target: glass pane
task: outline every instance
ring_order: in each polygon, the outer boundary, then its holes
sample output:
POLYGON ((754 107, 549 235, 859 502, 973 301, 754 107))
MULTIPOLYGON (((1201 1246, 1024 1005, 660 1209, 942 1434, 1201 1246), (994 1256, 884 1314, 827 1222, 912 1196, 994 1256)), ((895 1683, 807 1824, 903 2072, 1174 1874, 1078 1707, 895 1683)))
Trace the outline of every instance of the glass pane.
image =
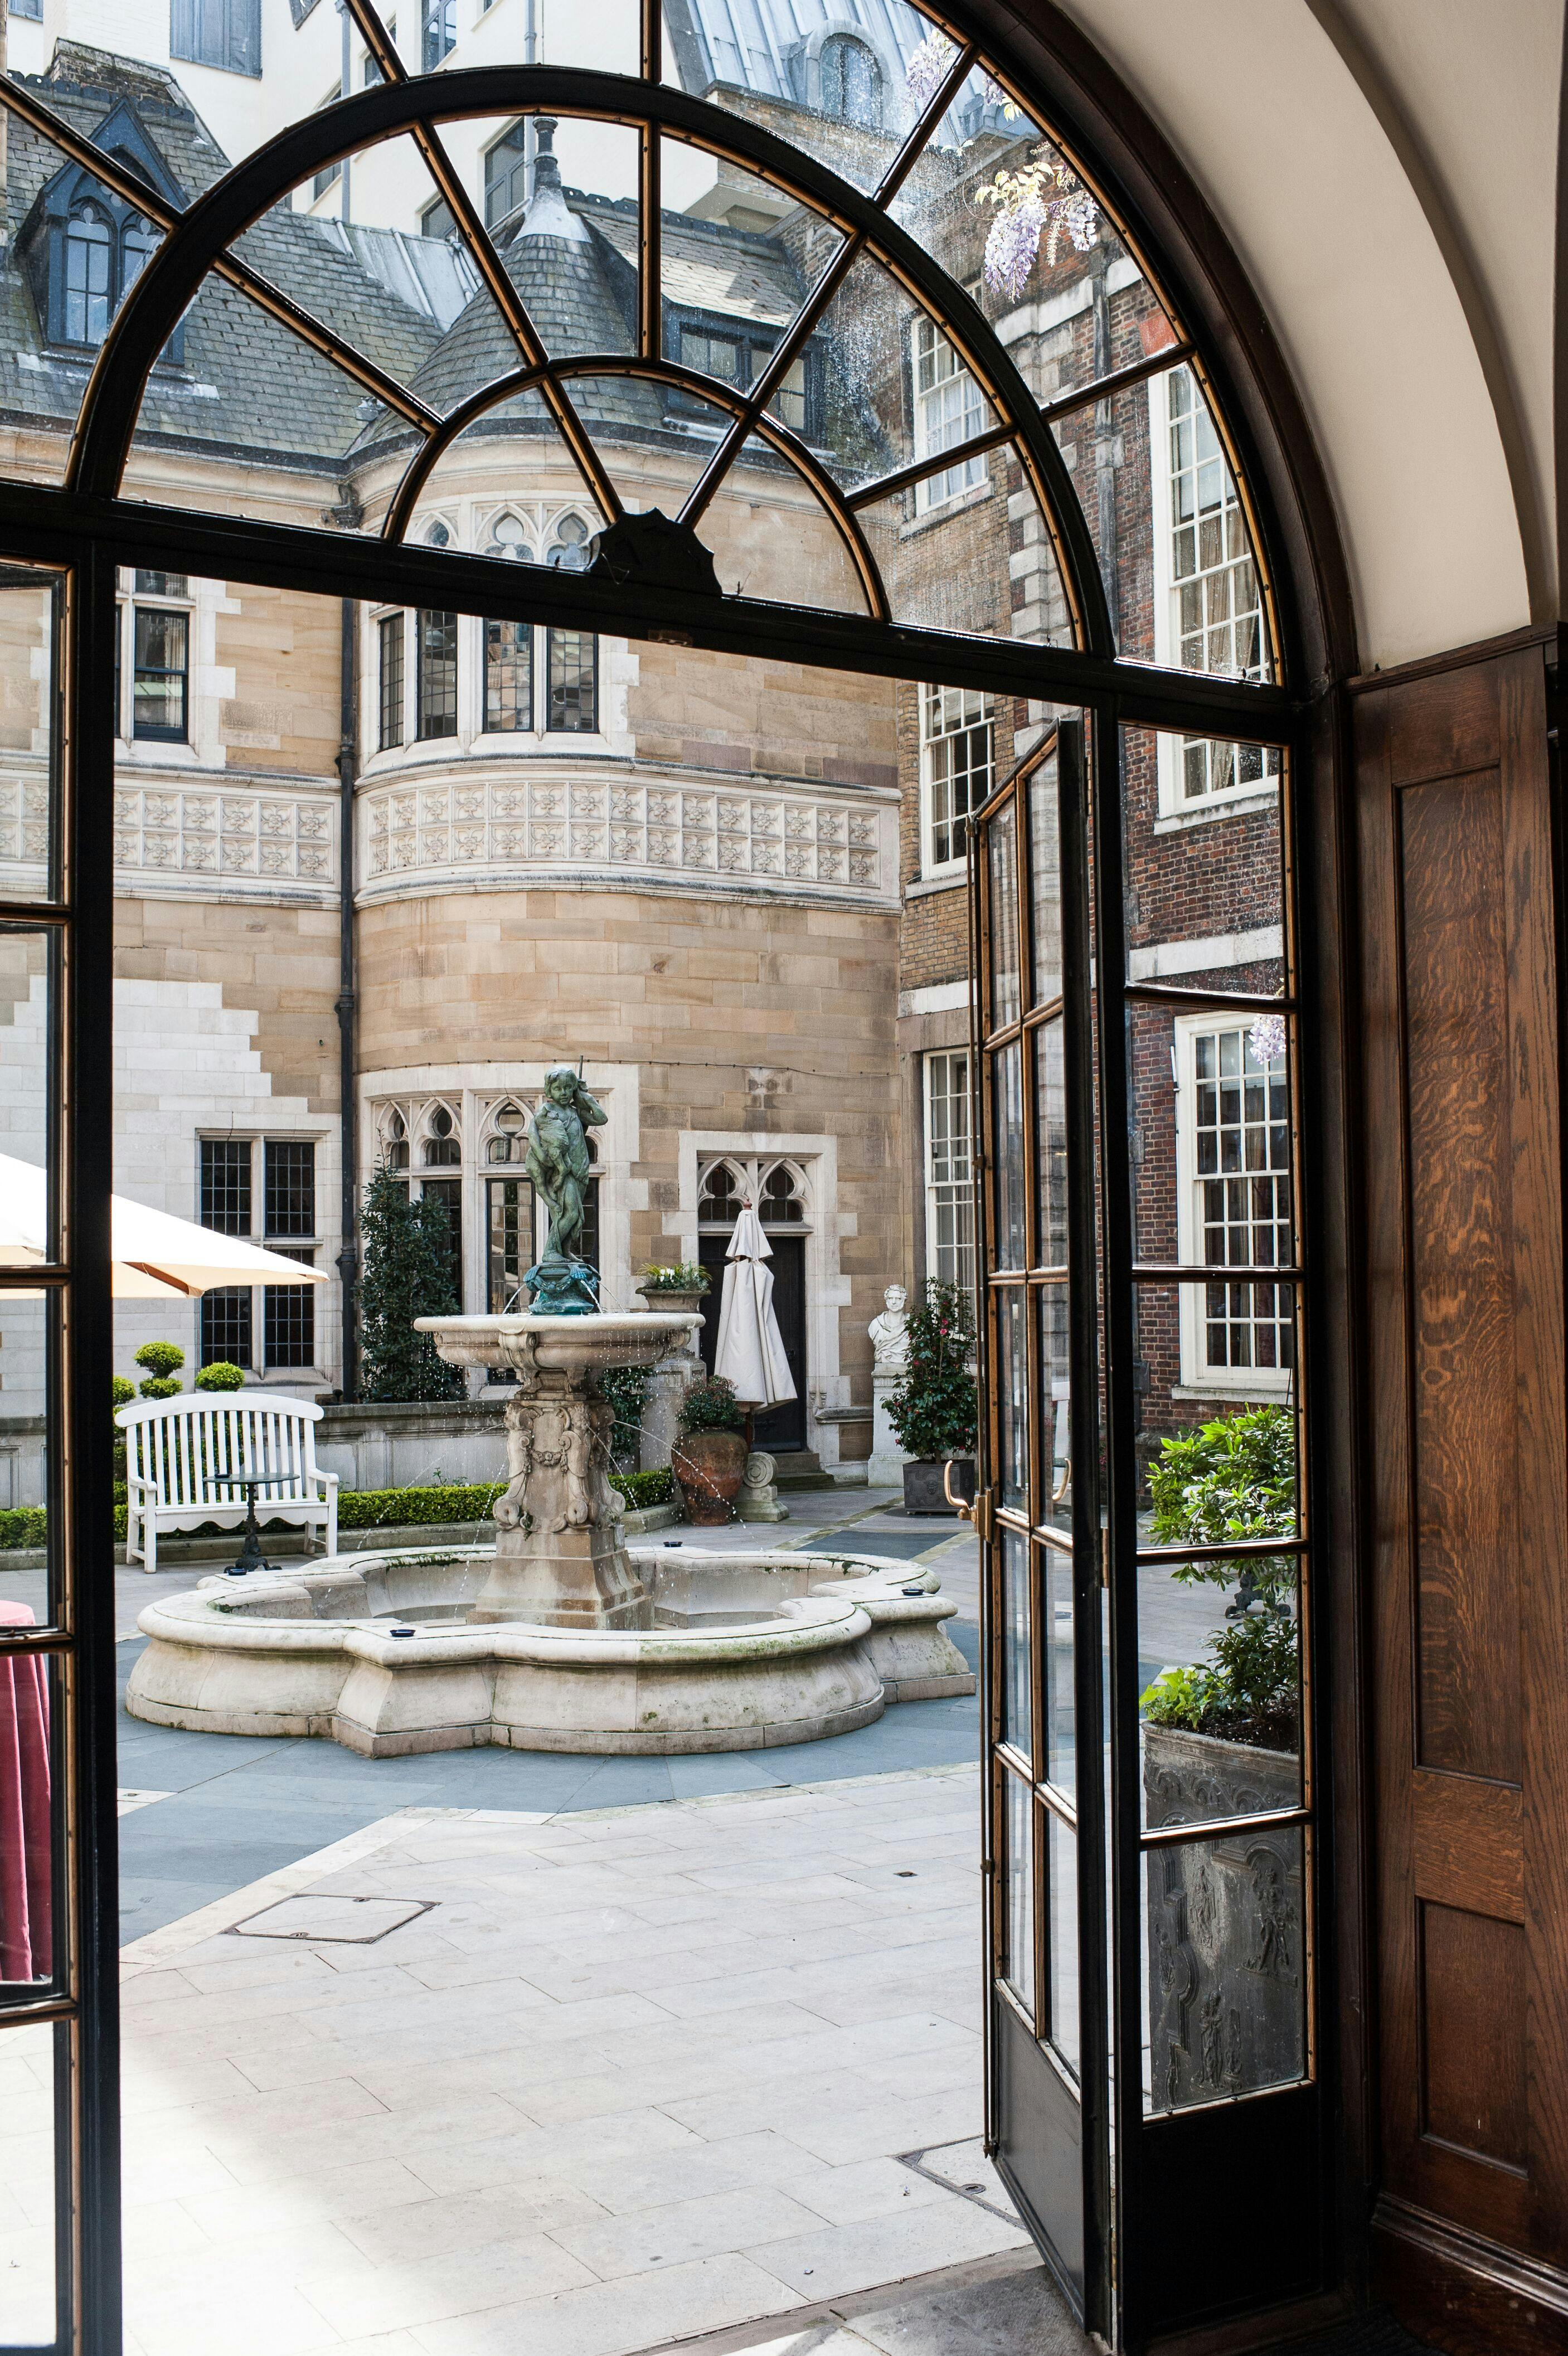
POLYGON ((56 791, 53 750, 54 591, 48 577, 0 567, 0 898, 43 900, 59 895, 56 791))
POLYGON ((1042 1672, 1045 1714, 1044 1767, 1046 1779, 1071 1799, 1076 1794, 1074 1648, 1075 1622, 1071 1556, 1054 1546, 1036 1548, 1037 1573, 1040 1580, 1042 1672))
POLYGON ((1306 1922, 1302 1828, 1275 1826, 1148 1852, 1145 1858, 1147 1922, 1144 1986, 1148 2043, 1145 2054, 1145 2110, 1165 2113, 1296 2082, 1305 2074, 1306 1922))
POLYGON ((992 1028, 1002 1028, 1016 1021, 1020 1011, 1016 822, 1011 801, 989 823, 989 888, 987 903, 992 974, 992 1028))
POLYGON ((1017 1533, 1004 1528, 999 1533, 996 1553, 1000 1580, 1000 1605, 998 1613, 1002 1648, 1002 1670, 1000 1685, 1001 1722, 1000 1740, 1008 1743, 1032 1763, 1032 1682, 1027 1542, 1017 1533))
POLYGON ((997 1468, 1002 1505, 1027 1511, 1028 1499, 1028 1396, 1026 1292, 1021 1285, 995 1293, 996 1320, 999 1462, 997 1468))
POLYGON ((1032 2017, 1035 1998, 1034 1806, 1030 1784, 1004 1769, 998 1768, 1003 1789, 1002 1869, 1004 1897, 1002 1973, 1032 2017))
POLYGON ((50 1432, 59 1429, 58 1374, 59 1295, 29 1297, 0 1289, 0 1620, 9 1610, 18 1624, 59 1625, 61 1614, 59 1578, 59 1533, 48 1510, 54 1493, 48 1445, 50 1432))
POLYGON ((1065 1280, 1046 1285, 1036 1295, 1039 1329, 1043 1497, 1036 1519, 1070 1533, 1072 1522, 1072 1462, 1069 1334, 1069 1289, 1065 1280))
POLYGON ((1282 793, 1283 755, 1272 748, 1129 728, 1122 732, 1123 859, 1130 980, 1272 996, 1285 990, 1282 793))
POLYGON ((1050 1019, 1034 1033, 1036 1154, 1036 1178, 1037 1197, 1036 1245, 1040 1265, 1054 1267, 1065 1266, 1068 1255, 1068 1177, 1065 1087, 1065 1018, 1058 1016, 1050 1019))
POLYGON ((993 1248, 997 1269, 1016 1269, 1026 1266, 1027 1250, 1025 1195, 1021 1043, 1016 1039, 993 1058, 993 1158, 994 1166, 995 1206, 993 1248))
MULTIPOLYGON (((666 16, 664 80, 752 121, 760 120, 863 192, 875 189, 929 95, 922 47, 933 31, 929 20, 903 0, 883 0, 875 11, 797 14, 790 22, 807 27, 806 37, 787 43, 751 37, 748 20, 730 10, 671 10, 666 16)), ((943 36, 934 40, 951 54, 943 36)))
POLYGON ((26 1241, 1 1248, 14 1266, 59 1257, 53 1231, 48 1225, 41 1173, 48 1159, 51 1118, 54 1012, 54 936, 41 931, 0 926, 0 1152, 38 1170, 41 1177, 29 1190, 26 1241))
POLYGON ((870 612, 869 594, 851 551, 836 523, 789 460, 779 456, 760 435, 751 434, 743 444, 737 460, 698 526, 703 542, 712 551, 721 588, 750 597, 861 615, 870 612))
MULTIPOLYGON (((1274 677, 1273 628, 1245 517, 1208 404, 1188 366, 1183 365, 1057 419, 1053 430, 1079 492, 1105 579, 1120 654, 1130 659, 1246 681, 1265 681, 1274 677)), ((1129 340, 1122 352, 1140 356, 1129 340)))
POLYGON ((1058 767, 1054 754, 1040 765, 1029 780, 1029 848, 1034 1003, 1047 1003, 1060 995, 1062 985, 1061 895, 1062 892, 1058 767))
MULTIPOLYGON (((1146 1820, 1155 1825, 1295 1804, 1301 1790, 1301 1616, 1297 1555, 1211 1555, 1144 1563, 1139 1569, 1139 1662, 1146 1820)), ((1203 1333, 1206 1295, 1244 1291, 1247 1287, 1139 1287, 1137 1344, 1147 1376, 1138 1449, 1147 1469, 1147 1507, 1139 1519, 1146 1547, 1217 1546, 1295 1537, 1299 1526, 1297 1409, 1287 1397, 1195 1397, 1169 1381, 1184 1323, 1189 1336, 1203 1333)))
MULTIPOLYGON (((847 489, 955 448, 996 425, 999 417, 953 342, 882 264, 863 252, 850 267, 830 302, 818 332, 835 372, 843 377, 842 431, 832 438, 827 463, 847 489)), ((939 525, 976 503, 994 510, 1005 462, 991 454, 970 456, 924 476, 908 495, 903 512, 905 533, 924 543, 927 525, 939 525)), ((996 520, 991 516, 967 543, 977 548, 993 547, 996 520)))
POLYGON ((1076 2077, 1079 2068, 1080 2042, 1079 2009, 1077 1843, 1073 1830, 1048 1809, 1042 1809, 1045 1822, 1046 1861, 1049 1896, 1049 1914, 1047 1929, 1048 2013, 1046 2027, 1050 2044, 1076 2077))
MULTIPOLYGON (((0 1998, 51 1983, 61 1947, 57 1930, 52 1795, 58 1685, 54 1659, 44 1654, 0 1653, 0 1998)), ((0 1555, 0 1628, 27 1627, 40 1616, 30 1603, 7 1600, 9 1586, 0 1555)))
POLYGON ((52 2347, 56 2341, 57 2168, 56 2092, 57 2047, 64 2033, 42 2023, 0 2029, 0 2347, 52 2347))
MULTIPOLYGON (((1245 1012, 1234 1017, 1219 1010, 1174 1015, 1163 1006, 1134 1003, 1131 1012, 1133 1123, 1141 1143, 1135 1196, 1140 1251, 1148 1259, 1218 1269, 1289 1267, 1296 1262, 1289 1059, 1290 1017, 1245 1012)), ((1273 1287, 1254 1287, 1251 1336, 1230 1333, 1218 1356, 1205 1335, 1195 1364, 1254 1368, 1265 1387, 1284 1388, 1293 1361, 1288 1301, 1273 1287)))
POLYGON ((939 499, 922 485, 870 501, 856 511, 885 580, 892 618, 899 624, 1068 647, 1074 643, 1070 612, 1056 560, 1053 541, 1035 491, 1011 451, 1004 447, 929 477, 939 490, 978 466, 987 469, 983 482, 968 484, 939 499))

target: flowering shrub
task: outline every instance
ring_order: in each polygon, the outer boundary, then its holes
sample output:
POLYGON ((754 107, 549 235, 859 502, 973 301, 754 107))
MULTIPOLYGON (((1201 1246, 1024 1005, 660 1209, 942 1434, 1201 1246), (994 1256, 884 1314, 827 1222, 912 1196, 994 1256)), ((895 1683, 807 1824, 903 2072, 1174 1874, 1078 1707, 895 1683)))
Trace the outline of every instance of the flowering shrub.
POLYGON ((983 262, 983 280, 994 291, 1014 299, 1022 292, 1044 241, 1047 266, 1054 263, 1064 232, 1076 252, 1089 252, 1099 237, 1100 213, 1094 198, 1068 165, 1042 151, 1015 172, 999 171, 990 185, 976 190, 976 201, 993 205, 996 214, 987 238, 983 262))
POLYGON ((902 1447, 918 1460, 940 1461, 972 1453, 976 1439, 976 1385, 969 1367, 975 1342, 972 1308, 969 1294, 956 1284, 927 1280, 922 1301, 908 1317, 907 1373, 888 1401, 888 1418, 902 1447))

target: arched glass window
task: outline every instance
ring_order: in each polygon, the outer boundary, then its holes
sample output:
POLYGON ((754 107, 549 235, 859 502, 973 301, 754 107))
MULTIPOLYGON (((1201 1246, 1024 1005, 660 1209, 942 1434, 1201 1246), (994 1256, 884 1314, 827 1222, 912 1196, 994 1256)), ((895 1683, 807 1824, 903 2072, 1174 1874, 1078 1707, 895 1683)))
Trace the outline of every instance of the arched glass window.
POLYGON ((147 221, 140 217, 134 217, 126 225, 121 240, 122 264, 120 294, 122 299, 128 294, 156 249, 159 240, 158 234, 147 221))
POLYGON ((527 1115, 518 1102, 508 1100, 497 1107, 490 1116, 486 1159, 492 1164, 518 1164, 525 1159, 527 1115))
POLYGON ((713 1163, 703 1174, 698 1203, 699 1223, 732 1226, 742 1207, 744 1182, 741 1174, 728 1160, 713 1163))
POLYGON ((67 342, 97 347, 107 333, 113 308, 113 245, 111 229, 95 208, 88 204, 71 218, 66 228, 64 242, 65 267, 62 314, 63 333, 67 342))
POLYGON ((554 526, 545 561, 552 567, 572 571, 584 570, 590 561, 589 543, 592 535, 590 527, 580 515, 571 512, 559 519, 554 526))
POLYGON ((757 1208, 763 1225, 794 1226, 801 1224, 805 1216, 800 1179, 790 1164, 779 1161, 763 1176, 757 1208))
POLYGON ((461 1140, 451 1112, 445 1105, 437 1105, 430 1114, 426 1123, 422 1162, 425 1168, 451 1168, 460 1166, 462 1160, 461 1140))
POLYGON ((876 59, 866 44, 850 36, 835 35, 823 43, 820 59, 822 112, 835 119, 869 130, 881 130, 883 115, 883 78, 876 59))
POLYGON ((518 518, 509 511, 501 514, 493 524, 486 553, 519 562, 532 562, 532 547, 531 536, 518 518))

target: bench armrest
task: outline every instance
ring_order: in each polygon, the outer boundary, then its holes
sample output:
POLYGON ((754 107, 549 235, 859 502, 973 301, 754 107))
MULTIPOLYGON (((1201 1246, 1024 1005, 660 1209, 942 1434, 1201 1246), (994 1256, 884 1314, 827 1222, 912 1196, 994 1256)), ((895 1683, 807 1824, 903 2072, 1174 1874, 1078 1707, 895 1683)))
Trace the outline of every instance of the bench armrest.
POLYGON ((128 1470, 127 1474, 127 1494, 157 1496, 158 1493, 156 1482, 128 1470))

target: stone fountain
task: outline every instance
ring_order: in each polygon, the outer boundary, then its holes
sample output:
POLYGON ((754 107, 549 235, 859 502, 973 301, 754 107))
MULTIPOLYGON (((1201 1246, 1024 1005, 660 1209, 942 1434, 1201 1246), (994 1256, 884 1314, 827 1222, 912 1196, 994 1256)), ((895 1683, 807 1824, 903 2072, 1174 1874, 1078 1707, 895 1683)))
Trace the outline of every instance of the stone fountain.
POLYGON ((695 1315, 600 1311, 595 1272, 577 1257, 589 1163, 585 1130, 605 1116, 570 1066, 553 1069, 529 1132, 528 1172, 551 1216, 545 1253, 526 1277, 532 1305, 518 1313, 417 1320, 448 1363, 514 1374, 507 1411, 509 1483, 494 1505, 495 1547, 383 1550, 332 1558, 306 1569, 216 1578, 143 1612, 138 1623, 150 1641, 133 1670, 126 1707, 149 1721, 256 1736, 327 1735, 368 1756, 492 1744, 564 1751, 687 1752, 768 1747, 850 1731, 877 1718, 888 1702, 972 1693, 975 1679, 941 1624, 956 1612, 932 1571, 778 1550, 713 1553, 675 1540, 628 1548, 618 1494, 609 1485, 611 1408, 597 1398, 596 1377, 613 1368, 650 1366, 696 1328, 695 1315))

